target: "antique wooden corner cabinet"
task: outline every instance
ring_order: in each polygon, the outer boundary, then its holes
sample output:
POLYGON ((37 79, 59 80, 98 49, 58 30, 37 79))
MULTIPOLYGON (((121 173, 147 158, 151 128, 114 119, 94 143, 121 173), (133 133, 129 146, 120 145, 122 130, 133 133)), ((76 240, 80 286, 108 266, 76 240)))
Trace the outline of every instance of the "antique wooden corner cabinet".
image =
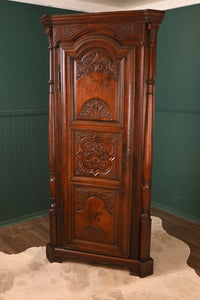
POLYGON ((43 16, 42 20, 49 40, 50 63, 49 98, 49 148, 51 204, 50 209, 50 242, 47 246, 47 257, 52 262, 60 262, 67 258, 72 258, 83 261, 104 264, 115 264, 127 267, 131 274, 143 277, 153 273, 153 261, 150 255, 150 244, 151 226, 150 211, 152 156, 152 142, 154 111, 156 53, 157 31, 164 16, 164 12, 153 10, 70 15, 43 16))

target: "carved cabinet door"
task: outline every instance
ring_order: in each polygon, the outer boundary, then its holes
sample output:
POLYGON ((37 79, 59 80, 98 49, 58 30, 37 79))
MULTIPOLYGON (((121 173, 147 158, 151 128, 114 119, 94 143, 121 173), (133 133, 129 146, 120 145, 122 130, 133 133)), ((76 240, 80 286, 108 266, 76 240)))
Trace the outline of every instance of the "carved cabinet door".
MULTIPOLYGON (((76 249, 84 251, 121 257, 130 257, 131 217, 133 206, 133 188, 132 184, 133 178, 133 134, 136 67, 136 59, 139 52, 137 45, 121 43, 113 38, 112 34, 105 36, 88 34, 69 43, 61 42, 55 56, 56 63, 55 72, 57 79, 56 130, 56 171, 59 184, 57 197, 59 201, 59 219, 58 245, 67 249, 76 249)), ((138 221, 137 217, 133 222, 137 232, 138 221)))

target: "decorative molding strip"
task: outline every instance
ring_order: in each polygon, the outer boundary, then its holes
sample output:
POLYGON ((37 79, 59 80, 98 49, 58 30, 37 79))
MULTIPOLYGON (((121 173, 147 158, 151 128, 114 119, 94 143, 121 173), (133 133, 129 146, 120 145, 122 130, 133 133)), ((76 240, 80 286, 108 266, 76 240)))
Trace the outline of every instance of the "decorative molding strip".
POLYGON ((160 113, 178 114, 191 114, 198 115, 200 114, 200 110, 187 110, 179 109, 181 110, 175 109, 167 109, 157 108, 156 107, 155 112, 160 113))
POLYGON ((48 115, 48 108, 45 108, 41 109, 18 109, 4 110, 0 110, 0 117, 14 117, 23 116, 44 115, 48 115))
POLYGON ((156 201, 152 201, 152 207, 157 208, 161 210, 165 211, 176 216, 178 216, 182 218, 186 219, 192 222, 194 222, 200 224, 200 219, 196 216, 192 215, 180 210, 164 204, 160 203, 156 201))
POLYGON ((83 28, 87 26, 85 25, 80 25, 68 24, 66 25, 62 25, 64 26, 58 25, 58 26, 54 28, 54 34, 53 32, 54 38, 55 39, 57 39, 59 37, 69 37, 75 33, 76 33, 83 28))
POLYGON ((108 24, 110 25, 114 27, 115 27, 120 30, 124 33, 126 34, 130 34, 133 33, 134 29, 134 27, 133 23, 125 23, 123 24, 108 24))

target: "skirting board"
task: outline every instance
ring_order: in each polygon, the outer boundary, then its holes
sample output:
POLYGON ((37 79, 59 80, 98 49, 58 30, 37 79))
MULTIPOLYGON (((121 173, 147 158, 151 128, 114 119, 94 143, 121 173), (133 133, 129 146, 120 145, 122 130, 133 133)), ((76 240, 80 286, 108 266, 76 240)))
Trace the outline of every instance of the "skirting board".
POLYGON ((199 218, 189 214, 183 212, 177 209, 175 209, 166 205, 158 203, 159 202, 152 201, 152 205, 151 206, 167 212, 180 217, 184 219, 186 219, 193 222, 200 224, 200 220, 199 218))
POLYGON ((1 228, 17 224, 18 223, 20 223, 34 219, 44 216, 48 215, 48 209, 46 210, 44 210, 30 214, 26 215, 20 217, 7 220, 3 221, 0 221, 0 228, 1 228))

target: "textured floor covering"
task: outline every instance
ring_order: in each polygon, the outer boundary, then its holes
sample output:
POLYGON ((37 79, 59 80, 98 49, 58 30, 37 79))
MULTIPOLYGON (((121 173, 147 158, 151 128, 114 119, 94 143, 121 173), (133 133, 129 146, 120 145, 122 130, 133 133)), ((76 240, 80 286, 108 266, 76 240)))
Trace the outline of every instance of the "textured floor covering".
POLYGON ((142 279, 138 277, 130 276, 128 271, 120 269, 103 267, 71 262, 67 262, 60 264, 56 263, 50 264, 45 257, 45 247, 31 248, 20 254, 10 255, 0 252, 0 300, 39 300, 97 300, 181 300, 200 300, 200 279, 193 270, 186 263, 190 251, 188 246, 181 241, 169 235, 163 230, 160 218, 153 217, 151 256, 155 259, 154 275, 142 279))

